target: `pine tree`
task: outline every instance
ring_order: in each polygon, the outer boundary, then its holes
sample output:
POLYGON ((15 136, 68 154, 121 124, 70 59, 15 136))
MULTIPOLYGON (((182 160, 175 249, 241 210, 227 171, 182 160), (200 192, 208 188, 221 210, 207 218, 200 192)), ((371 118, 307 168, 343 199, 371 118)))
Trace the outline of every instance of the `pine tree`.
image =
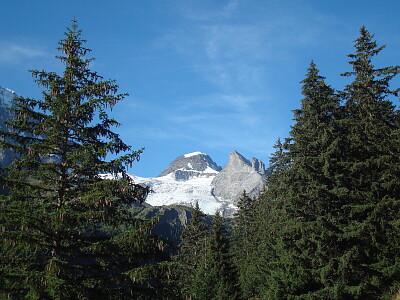
POLYGON ((236 273, 233 265, 232 258, 230 254, 226 229, 221 216, 219 212, 217 212, 213 220, 212 229, 210 235, 207 239, 207 245, 204 253, 196 271, 194 279, 191 284, 191 293, 194 299, 205 300, 209 300, 213 299, 218 300, 239 299, 236 273))
MULTIPOLYGON (((0 223, 1 228, 0 291, 14 298, 45 299, 124 299, 139 298, 149 293, 148 286, 154 278, 144 266, 163 256, 161 244, 149 236, 151 224, 132 219, 128 209, 133 200, 143 202, 149 189, 134 184, 126 172, 126 167, 139 159, 142 150, 134 151, 121 140, 120 136, 111 130, 120 123, 108 116, 106 109, 111 109, 127 95, 117 94, 118 86, 114 80, 106 80, 88 68, 92 60, 84 57, 90 50, 83 46, 86 41, 82 39, 75 19, 59 43, 62 54, 56 58, 65 65, 64 74, 35 70, 31 72, 39 86, 44 88, 42 99, 16 98, 12 110, 14 118, 6 122, 10 131, 2 131, 1 147, 13 151, 17 157, 9 168, 3 169, 2 184, 9 192, 1 198, 0 223), (108 160, 109 153, 119 157, 108 160), (106 173, 113 174, 108 178, 99 176, 106 173)), ((167 265, 161 265, 156 271, 164 273, 169 271, 167 265)))

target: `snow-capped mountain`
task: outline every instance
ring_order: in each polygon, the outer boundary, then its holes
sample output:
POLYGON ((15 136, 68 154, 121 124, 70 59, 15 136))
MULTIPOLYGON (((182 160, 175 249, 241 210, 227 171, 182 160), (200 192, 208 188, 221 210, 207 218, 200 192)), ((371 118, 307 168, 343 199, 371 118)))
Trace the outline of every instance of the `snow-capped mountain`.
POLYGON ((197 177, 212 177, 216 175, 216 174, 223 169, 215 163, 208 155, 200 152, 194 152, 180 156, 173 161, 158 177, 161 177, 172 174, 175 179, 179 181, 185 181, 197 177))
MULTIPOLYGON (((223 168, 214 162, 209 155, 199 152, 195 152, 179 156, 157 177, 151 178, 144 178, 133 175, 130 175, 134 181, 149 186, 153 192, 149 194, 146 202, 152 206, 162 206, 175 204, 179 204, 194 207, 197 201, 202 211, 208 214, 214 214, 218 209, 226 216, 230 216, 237 209, 235 205, 245 189, 252 196, 256 196, 264 184, 265 174, 265 168, 262 162, 254 158, 252 163, 235 151, 231 151, 229 163, 223 168)), ((7 109, 12 105, 12 99, 18 95, 10 89, 0 87, 0 121, 10 118, 11 116, 7 109)), ((14 157, 12 151, 0 149, 0 166, 9 165, 14 157)), ((4 124, 0 122, 0 129, 6 129, 4 124)))
POLYGON ((232 151, 230 154, 230 158, 228 163, 218 175, 216 175, 212 182, 213 190, 213 194, 219 198, 226 199, 231 199, 232 202, 236 204, 239 199, 243 194, 244 190, 251 197, 255 198, 259 194, 265 183, 265 166, 263 162, 253 157, 251 162, 236 151, 232 151))
POLYGON ((152 191, 146 199, 146 203, 155 206, 159 206, 175 204, 180 204, 193 207, 197 201, 201 210, 208 214, 214 214, 218 209, 226 212, 236 209, 229 201, 217 198, 213 195, 211 183, 213 179, 219 172, 222 168, 215 163, 208 155, 200 152, 194 152, 188 154, 182 155, 176 158, 158 177, 150 178, 144 178, 131 175, 133 180, 137 183, 141 183, 150 187, 152 191))
POLYGON ((145 178, 131 175, 132 179, 137 183, 144 184, 150 187, 152 191, 147 198, 146 203, 155 206, 178 204, 194 207, 195 203, 198 202, 201 210, 207 214, 214 214, 218 209, 226 216, 232 215, 237 208, 235 205, 242 194, 244 189, 251 191, 253 196, 261 189, 264 183, 265 176, 264 165, 261 161, 253 158, 253 165, 245 158, 235 151, 232 151, 230 155, 230 161, 223 169, 219 166, 206 154, 199 152, 195 152, 180 156, 173 161, 158 177, 150 178, 145 178), (218 195, 214 194, 218 191, 218 195))
POLYGON ((211 183, 214 176, 204 177, 200 176, 194 177, 184 181, 175 179, 173 173, 165 176, 150 178, 144 178, 131 175, 133 180, 137 183, 141 183, 149 186, 152 191, 147 198, 145 202, 153 206, 160 206, 178 204, 194 207, 197 201, 201 210, 207 214, 214 214, 218 210, 228 213, 236 208, 230 201, 219 199, 213 195, 211 183))

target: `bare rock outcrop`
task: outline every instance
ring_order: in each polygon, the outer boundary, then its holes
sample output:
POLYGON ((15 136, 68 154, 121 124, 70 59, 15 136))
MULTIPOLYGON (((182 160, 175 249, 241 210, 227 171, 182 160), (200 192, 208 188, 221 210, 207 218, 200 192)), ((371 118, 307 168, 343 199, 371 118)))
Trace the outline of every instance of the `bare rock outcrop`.
POLYGON ((252 197, 256 197, 265 185, 265 166, 263 162, 253 157, 252 163, 236 151, 232 151, 230 154, 230 158, 228 164, 224 166, 221 172, 215 176, 211 184, 213 188, 213 192, 215 196, 226 200, 230 200, 232 203, 236 204, 242 195, 244 190, 252 197))

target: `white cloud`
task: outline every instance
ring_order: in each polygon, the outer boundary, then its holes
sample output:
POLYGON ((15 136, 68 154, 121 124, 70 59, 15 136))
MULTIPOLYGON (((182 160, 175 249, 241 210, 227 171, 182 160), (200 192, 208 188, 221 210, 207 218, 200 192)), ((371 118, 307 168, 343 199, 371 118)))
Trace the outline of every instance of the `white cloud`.
POLYGON ((239 3, 239 1, 237 0, 232 0, 228 2, 227 5, 224 6, 222 10, 222 15, 224 15, 226 17, 230 17, 234 11, 236 11, 238 7, 239 3))
POLYGON ((0 42, 0 63, 14 64, 18 64, 23 61, 33 59, 45 57, 49 55, 46 51, 36 46, 31 45, 26 43, 6 42, 0 42))
POLYGON ((187 19, 193 21, 208 21, 222 18, 227 19, 231 17, 237 11, 239 4, 240 0, 232 0, 228 1, 225 5, 220 6, 217 4, 225 2, 225 1, 216 2, 218 7, 211 7, 206 5, 201 1, 191 1, 187 0, 179 4, 178 8, 182 16, 187 19))
POLYGON ((190 21, 178 29, 170 29, 157 45, 173 51, 204 81, 211 84, 211 88, 194 99, 185 99, 181 106, 169 109, 165 122, 171 125, 172 132, 177 127, 177 132, 183 128, 188 130, 199 139, 199 143, 215 148, 221 147, 251 149, 259 153, 272 146, 276 139, 281 124, 277 124, 273 116, 265 117, 270 111, 269 107, 283 100, 273 99, 279 88, 275 86, 273 81, 275 74, 271 70, 279 70, 281 75, 291 71, 295 63, 296 51, 303 51, 307 47, 317 45, 323 37, 325 17, 300 5, 291 9, 289 13, 281 5, 278 9, 267 3, 258 11, 253 9, 247 10, 258 15, 254 18, 242 14, 248 9, 248 4, 231 1, 222 6, 210 9, 205 5, 182 4, 181 11, 183 16, 190 21), (241 15, 237 18, 239 10, 241 15))
POLYGON ((217 111, 220 109, 229 109, 229 111, 242 111, 249 109, 251 105, 255 104, 260 100, 248 95, 228 93, 215 93, 213 94, 208 94, 201 96, 197 97, 193 97, 189 99, 185 102, 181 104, 180 109, 183 111, 205 111, 203 110, 217 111))
POLYGON ((249 24, 243 25, 221 24, 216 24, 214 25, 202 26, 205 36, 205 50, 209 59, 220 59, 227 60, 236 59, 246 54, 246 59, 254 59, 261 58, 260 54, 263 52, 259 51, 263 48, 263 35, 258 26, 249 24))

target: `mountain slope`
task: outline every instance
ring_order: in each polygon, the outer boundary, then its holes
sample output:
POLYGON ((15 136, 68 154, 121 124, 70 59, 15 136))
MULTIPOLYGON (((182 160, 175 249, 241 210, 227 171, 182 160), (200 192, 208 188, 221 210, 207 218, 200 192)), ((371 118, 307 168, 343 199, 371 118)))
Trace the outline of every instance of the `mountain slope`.
POLYGON ((218 209, 222 212, 224 216, 231 216, 237 209, 235 205, 242 194, 244 189, 252 196, 256 196, 264 185, 265 171, 265 167, 262 162, 254 158, 252 163, 235 151, 231 152, 229 163, 222 170, 207 154, 196 152, 180 156, 173 161, 158 177, 152 178, 144 178, 133 175, 130 175, 134 181, 149 186, 152 191, 147 198, 146 203, 155 206, 161 206, 178 204, 193 207, 197 201, 201 210, 207 214, 214 214, 218 209))
POLYGON ((203 177, 199 175, 184 181, 182 180, 176 180, 173 173, 166 176, 151 178, 144 178, 131 175, 132 179, 137 183, 148 185, 152 191, 147 198, 145 202, 153 206, 159 206, 176 204, 185 205, 190 207, 194 207, 195 203, 198 202, 201 210, 207 214, 214 214, 219 209, 227 213, 231 211, 235 210, 235 206, 229 201, 223 199, 219 199, 212 194, 212 190, 211 183, 213 179, 213 176, 207 176, 203 177))
POLYGON ((13 98, 17 96, 17 94, 13 91, 7 88, 1 87, 0 85, 0 106, 2 107, 7 106, 5 107, 10 107, 12 102, 13 98))

